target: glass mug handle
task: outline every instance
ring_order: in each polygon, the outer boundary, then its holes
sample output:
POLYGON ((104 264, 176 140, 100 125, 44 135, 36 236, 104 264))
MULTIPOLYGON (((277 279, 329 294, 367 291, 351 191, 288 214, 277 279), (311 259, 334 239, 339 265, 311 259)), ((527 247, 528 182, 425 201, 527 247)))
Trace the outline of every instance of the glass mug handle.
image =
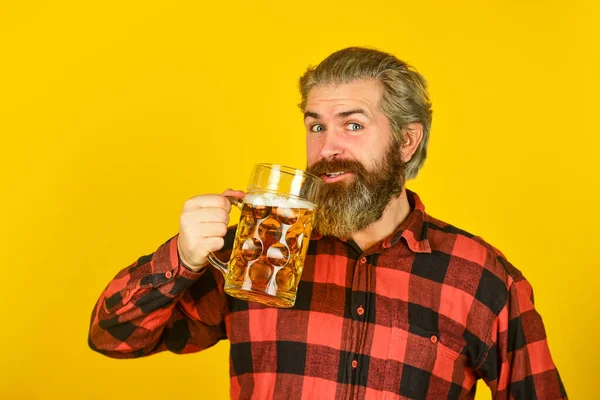
MULTIPOLYGON (((228 263, 224 263, 215 256, 213 252, 209 252, 208 257, 207 257, 210 263, 225 275, 227 274, 228 270, 228 263)), ((224 196, 229 201, 231 205, 236 206, 241 210, 243 206, 243 198, 241 199, 236 197, 230 196, 224 196)))

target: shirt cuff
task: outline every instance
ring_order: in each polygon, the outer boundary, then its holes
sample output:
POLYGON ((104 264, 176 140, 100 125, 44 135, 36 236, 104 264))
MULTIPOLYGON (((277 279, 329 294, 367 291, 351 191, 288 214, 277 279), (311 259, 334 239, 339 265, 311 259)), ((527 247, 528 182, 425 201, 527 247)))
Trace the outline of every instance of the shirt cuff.
POLYGON ((210 266, 205 266, 201 271, 195 272, 185 267, 180 261, 177 246, 178 235, 176 235, 157 250, 153 257, 152 280, 155 287, 179 278, 183 278, 189 282, 189 284, 181 285, 177 284, 178 288, 186 289, 204 274, 206 269, 210 266))

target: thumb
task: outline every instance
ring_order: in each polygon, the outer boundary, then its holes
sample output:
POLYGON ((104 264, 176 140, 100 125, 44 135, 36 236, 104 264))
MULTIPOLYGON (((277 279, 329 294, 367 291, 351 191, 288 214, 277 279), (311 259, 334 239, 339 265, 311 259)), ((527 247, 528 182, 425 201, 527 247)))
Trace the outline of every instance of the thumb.
POLYGON ((240 190, 227 189, 221 194, 224 196, 230 196, 238 198, 242 198, 245 196, 245 192, 240 190))

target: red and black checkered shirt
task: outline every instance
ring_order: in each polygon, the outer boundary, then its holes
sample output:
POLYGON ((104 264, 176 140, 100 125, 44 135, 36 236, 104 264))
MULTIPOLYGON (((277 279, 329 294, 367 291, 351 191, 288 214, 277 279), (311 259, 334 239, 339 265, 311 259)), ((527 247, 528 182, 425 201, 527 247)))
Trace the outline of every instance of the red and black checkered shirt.
MULTIPOLYGON (((429 216, 417 194, 407 191, 412 212, 393 235, 363 252, 354 242, 315 234, 311 239, 295 306, 289 309, 278 309, 236 299, 223 293, 224 277, 216 269, 208 267, 195 274, 179 264, 175 236, 154 253, 142 257, 115 277, 101 295, 92 315, 89 343, 93 350, 114 358, 139 357, 167 350, 176 353, 191 353, 207 348, 224 339, 230 340, 231 398, 239 399, 473 399, 479 377, 490 387, 495 399, 565 399, 566 394, 550 354, 541 317, 534 308, 532 288, 522 274, 496 249, 479 238, 429 216)), ((233 228, 227 233, 225 248, 218 254, 222 260, 229 257, 235 232, 233 228)))

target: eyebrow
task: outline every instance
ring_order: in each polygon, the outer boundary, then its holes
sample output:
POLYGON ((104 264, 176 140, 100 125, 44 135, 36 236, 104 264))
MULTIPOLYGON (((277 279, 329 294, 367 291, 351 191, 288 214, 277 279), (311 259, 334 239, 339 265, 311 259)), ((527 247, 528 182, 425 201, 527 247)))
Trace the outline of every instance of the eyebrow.
POLYGON ((322 117, 317 113, 309 111, 305 111, 304 115, 304 119, 305 119, 309 117, 316 119, 318 119, 322 117))
MULTIPOLYGON (((370 118, 369 117, 368 113, 364 110, 359 108, 358 109, 354 109, 337 113, 336 116, 337 117, 341 118, 345 118, 351 115, 356 114, 361 114, 368 118, 370 118)), ((309 117, 316 119, 320 119, 321 115, 317 113, 309 111, 304 112, 304 119, 308 118, 309 117)))

